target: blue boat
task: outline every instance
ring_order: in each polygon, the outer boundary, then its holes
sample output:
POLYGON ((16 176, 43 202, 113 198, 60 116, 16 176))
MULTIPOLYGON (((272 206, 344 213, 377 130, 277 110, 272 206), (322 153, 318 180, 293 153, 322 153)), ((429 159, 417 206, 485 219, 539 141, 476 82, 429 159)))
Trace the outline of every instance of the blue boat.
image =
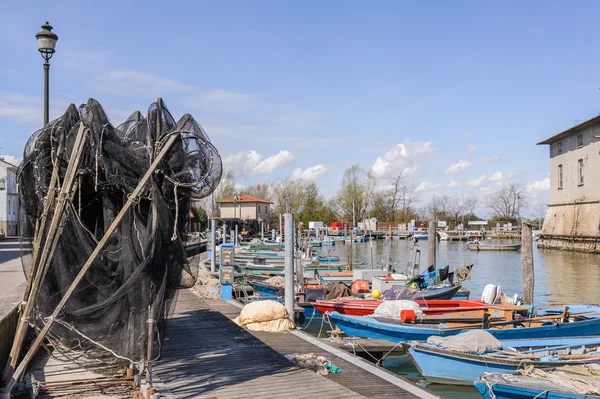
MULTIPOLYGON (((341 314, 337 312, 328 313, 329 319, 343 331, 346 335, 366 338, 383 339, 393 342, 424 341, 431 336, 439 336, 444 337, 458 334, 468 330, 445 328, 444 324, 435 325, 425 324, 414 324, 402 323, 393 319, 384 319, 367 316, 353 316, 341 314)), ((500 340, 572 337, 585 336, 597 336, 600 330, 600 318, 593 318, 580 321, 558 324, 545 325, 534 327, 491 329, 486 330, 500 340)))
POLYGON ((331 256, 319 255, 318 255, 317 254, 316 259, 319 263, 338 263, 341 261, 340 260, 339 256, 335 256, 329 255, 331 256))
POLYGON ((586 347, 586 353, 594 352, 600 344, 600 338, 596 337, 589 338, 572 338, 501 341, 503 351, 494 351, 486 354, 464 353, 425 343, 414 344, 408 350, 408 355, 424 378, 430 382, 447 384, 472 386, 473 382, 486 373, 513 373, 527 366, 534 366, 540 368, 545 368, 566 365, 575 365, 593 362, 600 362, 600 356, 596 354, 590 354, 587 359, 581 358, 570 360, 561 360, 560 357, 572 349, 577 350, 582 347, 586 347), (552 356, 546 355, 552 353, 552 356))
POLYGON ((584 395, 563 387, 559 386, 548 381, 539 380, 520 376, 511 375, 510 382, 504 375, 492 374, 481 379, 475 382, 475 386, 481 395, 486 399, 593 399, 598 399, 600 396, 592 395, 584 395))

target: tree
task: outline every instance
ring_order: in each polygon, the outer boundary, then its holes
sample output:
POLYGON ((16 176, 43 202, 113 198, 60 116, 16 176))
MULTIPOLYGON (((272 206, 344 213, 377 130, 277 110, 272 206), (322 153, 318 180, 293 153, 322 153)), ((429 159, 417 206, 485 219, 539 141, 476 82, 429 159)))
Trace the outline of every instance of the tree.
POLYGON ((547 211, 548 206, 544 203, 537 203, 534 207, 534 212, 538 218, 538 229, 541 229, 543 225, 547 211))
POLYGON ((258 184, 251 186, 247 187, 244 191, 246 193, 262 199, 268 199, 271 195, 271 187, 267 184, 262 183, 264 184, 258 184))
POLYGON ((447 208, 448 213, 452 218, 453 223, 454 221, 454 226, 458 225, 460 219, 466 212, 466 208, 465 203, 462 197, 458 195, 454 195, 449 198, 449 202, 447 208))
POLYGON ((221 180, 217 188, 213 193, 212 198, 212 210, 215 216, 218 217, 220 216, 220 210, 216 205, 216 201, 229 197, 235 194, 235 182, 233 173, 229 170, 221 180))
POLYGON ((477 196, 472 195, 474 196, 469 196, 465 198, 464 197, 464 202, 466 214, 465 216, 469 215, 470 216, 474 217, 475 215, 475 210, 478 204, 478 200, 477 196))
POLYGON ((491 194, 486 197, 486 204, 492 211, 498 219, 508 221, 515 220, 527 206, 527 202, 524 193, 524 189, 521 185, 514 183, 504 185, 500 190, 499 190, 491 194))
POLYGON ((438 195, 433 195, 429 203, 428 208, 428 212, 431 217, 436 220, 443 220, 447 218, 450 199, 447 195, 437 196, 438 195))
POLYGON ((368 173, 357 164, 356 164, 345 170, 341 187, 336 198, 336 205, 337 211, 345 221, 350 222, 354 225, 365 217, 374 192, 376 183, 373 175, 368 173))
POLYGON ((394 222, 397 220, 405 222, 409 221, 414 215, 414 210, 411 209, 411 205, 418 200, 418 196, 415 192, 415 186, 409 183, 407 179, 403 175, 403 170, 401 170, 392 178, 391 187, 386 191, 386 195, 388 202, 388 211, 387 220, 394 222))

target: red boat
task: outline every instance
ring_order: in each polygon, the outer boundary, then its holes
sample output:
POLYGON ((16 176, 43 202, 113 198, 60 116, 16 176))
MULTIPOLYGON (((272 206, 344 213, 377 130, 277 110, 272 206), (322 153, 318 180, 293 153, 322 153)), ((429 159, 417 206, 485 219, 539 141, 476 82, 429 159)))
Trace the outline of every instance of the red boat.
MULTIPOLYGON (((489 306, 478 300, 416 300, 425 315, 441 315, 450 313, 454 314, 458 313, 469 312, 469 314, 478 313, 483 314, 489 306)), ((378 300, 347 300, 343 301, 318 301, 313 303, 314 308, 322 314, 335 311, 341 314, 361 316, 372 315, 376 308, 384 301, 378 300)))

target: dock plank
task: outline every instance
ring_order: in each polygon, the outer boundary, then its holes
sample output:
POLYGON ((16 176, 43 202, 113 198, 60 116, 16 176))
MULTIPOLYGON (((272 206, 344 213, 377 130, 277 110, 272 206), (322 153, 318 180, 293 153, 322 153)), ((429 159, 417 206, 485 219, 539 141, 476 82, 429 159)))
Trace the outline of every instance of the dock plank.
MULTIPOLYGON (((225 301, 201 299, 188 290, 180 290, 168 326, 167 336, 164 342, 161 359, 155 363, 154 369, 157 375, 170 390, 175 398, 236 398, 243 397, 266 398, 356 398, 367 397, 390 398, 413 398, 420 397, 329 352, 292 333, 262 333, 245 331, 230 320, 239 314, 239 308, 225 301), (325 376, 298 367, 283 356, 295 353, 312 353, 325 356, 334 364, 342 369, 342 373, 325 376)), ((418 387, 425 396, 436 397, 430 392, 418 387)), ((381 368, 382 372, 392 374, 381 368)), ((401 378, 393 374, 394 378, 401 378)))
POLYGON ((235 316, 236 309, 231 305, 225 307, 217 306, 213 308, 209 302, 202 300, 187 290, 180 290, 174 306, 174 312, 168 323, 168 331, 163 345, 161 358, 154 365, 155 373, 171 392, 174 398, 236 398, 243 397, 266 398, 360 398, 364 396, 333 381, 327 379, 311 371, 299 368, 251 334, 234 324, 229 318, 235 316))

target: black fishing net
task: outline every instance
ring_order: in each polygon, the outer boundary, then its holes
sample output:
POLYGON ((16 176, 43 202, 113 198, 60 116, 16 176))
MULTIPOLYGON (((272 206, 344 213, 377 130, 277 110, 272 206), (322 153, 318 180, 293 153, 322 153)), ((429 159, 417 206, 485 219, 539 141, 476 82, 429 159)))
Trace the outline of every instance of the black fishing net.
POLYGON ((29 322, 40 331, 89 257, 128 201, 133 203, 73 293, 48 334, 49 341, 56 349, 108 363, 141 363, 146 359, 149 324, 154 327, 153 358, 158 355, 165 335, 166 319, 170 302, 179 285, 182 269, 188 268, 182 237, 191 196, 197 199, 208 196, 218 185, 222 172, 221 158, 201 126, 188 113, 176 122, 160 99, 150 106, 147 117, 136 111, 122 124, 115 128, 98 102, 92 99, 78 109, 72 104, 65 114, 34 134, 27 143, 18 177, 20 190, 23 261, 24 270, 29 275, 36 232, 46 219, 44 231, 38 231, 41 253, 49 251, 48 264, 38 263, 36 278, 40 279, 40 288, 34 293, 35 306, 29 322), (84 144, 79 161, 76 165, 74 183, 70 189, 64 185, 72 153, 78 151, 74 143, 83 123, 84 144), (132 194, 152 164, 167 144, 173 142, 139 196, 132 194), (58 186, 51 191, 51 180, 54 167, 58 172, 58 186), (54 206, 44 213, 44 200, 48 197, 54 198, 54 206), (56 205, 62 198, 67 202, 61 216, 56 205), (55 231, 50 230, 53 218, 61 221, 55 231))

